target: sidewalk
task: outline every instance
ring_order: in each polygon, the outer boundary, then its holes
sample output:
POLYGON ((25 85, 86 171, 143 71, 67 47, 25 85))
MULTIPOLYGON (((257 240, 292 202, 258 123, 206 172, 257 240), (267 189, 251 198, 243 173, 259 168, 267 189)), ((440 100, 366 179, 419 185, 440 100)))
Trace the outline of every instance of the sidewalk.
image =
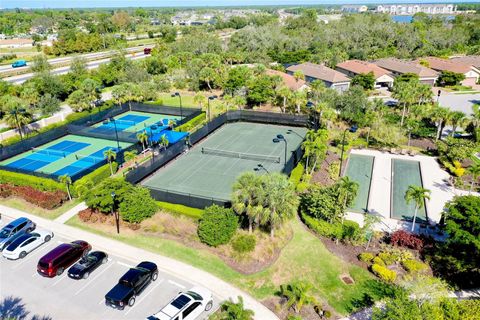
POLYGON ((85 203, 77 205, 77 206, 53 221, 49 220, 15 209, 0 205, 0 211, 4 217, 7 216, 15 219, 23 216, 32 220, 39 226, 71 239, 81 239, 90 243, 96 249, 103 250, 127 259, 131 259, 141 261, 148 260, 156 263, 161 270, 168 273, 184 279, 194 284, 208 288, 216 296, 223 300, 231 298, 235 300, 239 296, 243 296, 245 307, 254 311, 256 320, 278 320, 277 316, 262 304, 249 295, 226 282, 206 272, 179 261, 128 245, 124 243, 69 226, 58 221, 66 221, 69 217, 74 215, 73 210, 85 203))
POLYGON ((62 224, 66 223, 69 219, 76 215, 78 212, 87 208, 87 206, 84 201, 80 203, 60 216, 55 219, 54 221, 58 223, 62 224))

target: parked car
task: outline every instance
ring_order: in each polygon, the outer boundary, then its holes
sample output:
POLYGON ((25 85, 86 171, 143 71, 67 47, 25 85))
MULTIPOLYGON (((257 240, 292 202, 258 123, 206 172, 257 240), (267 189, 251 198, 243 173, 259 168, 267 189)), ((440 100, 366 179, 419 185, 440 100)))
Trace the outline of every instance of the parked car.
POLYGON ((183 293, 181 292, 167 305, 155 314, 147 318, 146 320, 195 320, 201 315, 203 311, 210 311, 213 305, 213 297, 210 291, 202 287, 194 287, 188 291, 183 293))
POLYGON ((150 48, 144 48, 144 54, 147 55, 151 54, 151 50, 153 49, 150 48))
POLYGON ((92 247, 85 241, 81 240, 77 240, 70 243, 65 243, 61 244, 55 248, 39 259, 37 266, 37 270, 40 275, 47 277, 53 277, 61 275, 65 269, 69 267, 77 261, 82 257, 88 254, 92 247))
POLYGON ((87 279, 91 273, 101 265, 107 263, 108 259, 108 255, 104 252, 98 251, 94 251, 81 258, 81 259, 68 270, 68 276, 73 279, 87 279))
POLYGON ((0 252, 4 249, 19 236, 25 233, 33 231, 37 225, 27 218, 21 217, 11 222, 5 226, 0 230, 0 252))
POLYGON ((15 68, 27 66, 27 62, 24 60, 19 60, 15 61, 12 65, 12 68, 15 68))
POLYGON ((21 259, 25 257, 29 253, 43 244, 51 240, 54 234, 50 231, 44 230, 36 230, 35 232, 27 233, 22 234, 18 237, 4 249, 2 254, 5 258, 13 260, 17 259, 21 259))
POLYGON ((120 278, 118 282, 105 296, 105 304, 111 307, 123 310, 126 305, 133 306, 135 302, 136 296, 140 294, 150 283, 158 278, 158 269, 156 263, 145 261, 140 263, 135 267, 130 269, 120 278))

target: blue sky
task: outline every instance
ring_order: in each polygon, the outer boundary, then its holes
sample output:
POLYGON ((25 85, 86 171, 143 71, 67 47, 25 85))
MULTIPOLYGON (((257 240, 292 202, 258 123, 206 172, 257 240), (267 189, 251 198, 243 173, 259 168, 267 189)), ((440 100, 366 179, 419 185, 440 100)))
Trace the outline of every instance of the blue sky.
MULTIPOLYGON (((151 6, 160 7, 174 6, 175 7, 182 6, 186 7, 191 6, 230 6, 253 5, 275 5, 298 4, 340 4, 347 3, 351 4, 366 3, 412 3, 416 0, 390 0, 386 1, 382 0, 342 0, 338 1, 334 0, 183 0, 179 1, 171 0, 0 0, 0 8, 62 8, 85 7, 124 7, 128 6, 135 7, 147 7, 151 6)), ((419 0, 418 3, 438 3, 475 2, 466 0, 437 1, 433 0, 429 1, 425 1, 419 0)))

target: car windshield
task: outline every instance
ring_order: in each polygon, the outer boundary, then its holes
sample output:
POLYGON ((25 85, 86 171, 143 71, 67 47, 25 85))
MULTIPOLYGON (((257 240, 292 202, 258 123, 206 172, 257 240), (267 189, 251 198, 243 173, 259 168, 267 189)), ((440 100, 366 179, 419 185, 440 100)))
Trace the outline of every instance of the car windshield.
POLYGON ((171 305, 172 305, 178 309, 180 310, 181 309, 189 302, 192 300, 187 296, 183 294, 179 296, 173 301, 172 301, 171 305))
POLYGON ((194 298, 196 300, 203 300, 203 299, 200 295, 195 292, 191 291, 188 291, 187 294, 194 298))
POLYGON ((83 266, 87 266, 91 264, 97 260, 95 257, 91 256, 86 256, 88 257, 83 257, 79 262, 79 264, 83 266))
POLYGON ((30 238, 30 235, 26 235, 18 238, 9 245, 7 249, 8 251, 12 251, 14 250, 27 239, 30 238))
POLYGON ((42 261, 39 261, 38 265, 43 268, 48 268, 48 264, 42 261))
POLYGON ((12 228, 8 228, 6 227, 0 231, 0 238, 6 238, 10 235, 11 229, 12 228))

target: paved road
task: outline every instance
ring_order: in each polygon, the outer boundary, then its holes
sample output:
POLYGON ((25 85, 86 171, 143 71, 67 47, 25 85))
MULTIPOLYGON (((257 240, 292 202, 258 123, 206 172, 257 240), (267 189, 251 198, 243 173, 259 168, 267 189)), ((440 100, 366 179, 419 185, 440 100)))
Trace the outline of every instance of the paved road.
MULTIPOLYGON (((123 310, 116 310, 105 305, 104 295, 115 285, 118 280, 127 270, 140 262, 134 259, 127 259, 111 254, 106 264, 102 265, 85 280, 73 280, 68 277, 66 272, 61 276, 53 278, 46 278, 39 275, 35 269, 39 258, 60 244, 75 240, 56 235, 53 239, 29 254, 23 259, 13 261, 0 257, 0 294, 1 300, 9 296, 21 298, 27 310, 33 314, 47 315, 55 319, 67 319, 71 320, 82 319, 144 319, 148 316, 155 313, 170 301, 180 291, 188 290, 195 285, 165 272, 161 271, 157 280, 149 285, 137 298, 134 306, 123 310)), ((215 304, 212 311, 218 308, 219 299, 215 297, 215 304)), ((201 319, 207 318, 209 313, 203 312, 201 319)), ((92 251, 99 250, 93 246, 92 251)))

